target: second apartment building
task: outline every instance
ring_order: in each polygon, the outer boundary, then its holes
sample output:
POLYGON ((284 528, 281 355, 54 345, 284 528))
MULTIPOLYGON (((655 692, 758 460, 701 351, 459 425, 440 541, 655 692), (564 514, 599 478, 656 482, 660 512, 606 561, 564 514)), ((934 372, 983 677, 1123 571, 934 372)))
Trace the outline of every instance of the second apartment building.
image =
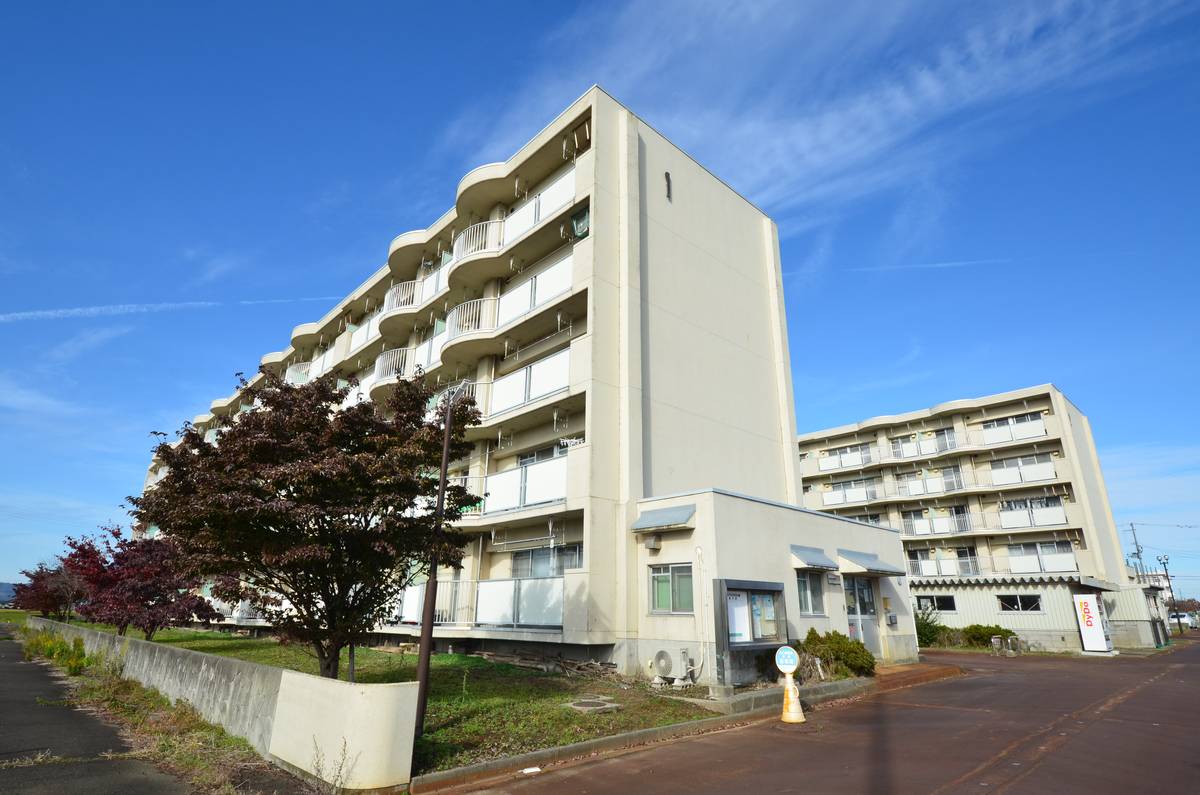
POLYGON ((872 418, 851 425, 806 433, 799 436, 804 505, 901 531, 915 608, 935 608, 946 625, 997 624, 1013 629, 1035 647, 1050 650, 1080 649, 1074 594, 1099 594, 1107 611, 1113 640, 1117 646, 1144 647, 1162 643, 1161 604, 1155 590, 1140 586, 1126 566, 1088 421, 1057 387, 1048 384, 969 400, 950 401, 924 410, 872 418))

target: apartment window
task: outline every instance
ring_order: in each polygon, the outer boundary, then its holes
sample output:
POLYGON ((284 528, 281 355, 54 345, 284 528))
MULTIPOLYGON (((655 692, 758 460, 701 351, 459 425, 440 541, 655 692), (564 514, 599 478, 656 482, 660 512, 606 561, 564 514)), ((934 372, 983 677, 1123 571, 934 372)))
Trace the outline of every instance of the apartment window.
POLYGON ((1037 544, 1038 552, 1042 555, 1067 554, 1073 551, 1071 542, 1064 540, 1060 541, 1041 542, 1037 544))
POLYGON ((946 429, 941 429, 935 432, 934 437, 937 449, 940 452, 956 448, 956 439, 954 430, 951 427, 946 429))
POLYGON ((1025 424, 1041 420, 1042 416, 1041 412, 1031 412, 1018 415, 985 421, 983 423, 983 428, 993 428, 1002 427, 1010 425, 1025 424))
POLYGON ((865 456, 870 453, 870 444, 855 444, 826 450, 824 453, 827 456, 838 456, 855 453, 860 453, 865 456))
POLYGON ((525 453, 518 456, 518 465, 523 466, 548 460, 558 457, 566 455, 567 448, 561 445, 556 444, 525 453))
POLYGON ((942 596, 926 595, 917 595, 916 600, 918 611, 933 610, 940 612, 956 612, 955 596, 950 595, 942 596))
POLYGON ((875 482, 873 478, 862 478, 850 480, 833 482, 831 485, 832 490, 836 492, 840 491, 848 493, 846 497, 847 500, 858 499, 873 499, 875 495, 874 492, 874 484, 875 482), (855 493, 862 489, 862 493, 855 493))
POLYGON ((958 547, 953 550, 955 554, 957 566, 957 574, 961 576, 979 574, 978 562, 976 555, 976 551, 974 547, 958 547))
POLYGON ((964 481, 962 476, 961 467, 955 466, 942 468, 941 472, 944 488, 948 490, 960 489, 964 487, 964 481))
POLYGON ((657 613, 684 613, 689 614, 693 612, 692 564, 672 564, 661 566, 651 566, 650 572, 651 611, 657 613))
POLYGON ((881 515, 877 513, 870 514, 865 514, 857 516, 853 516, 847 517, 863 522, 875 525, 882 525, 881 515))
POLYGON ((799 596, 800 615, 819 615, 824 614, 823 596, 823 582, 824 572, 816 570, 799 570, 797 574, 797 585, 799 596))
POLYGON ((1040 594, 1022 594, 1020 595, 997 595, 1000 612, 1041 612, 1042 608, 1040 594))
POLYGON ((1000 510, 1005 512, 1014 511, 1024 511, 1032 509, 1053 508, 1062 506, 1062 499, 1058 496, 1049 496, 1028 499, 1006 500, 1000 502, 1000 510))
POLYGON ((512 577, 517 578, 562 576, 564 569, 578 568, 581 566, 582 544, 571 544, 557 547, 546 547, 512 552, 512 577))

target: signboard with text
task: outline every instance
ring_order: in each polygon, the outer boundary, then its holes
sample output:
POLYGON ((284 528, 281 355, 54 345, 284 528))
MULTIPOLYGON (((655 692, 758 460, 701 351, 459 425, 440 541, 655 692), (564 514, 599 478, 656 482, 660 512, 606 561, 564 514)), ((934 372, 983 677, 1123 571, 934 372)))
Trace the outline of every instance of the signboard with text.
POLYGON ((726 596, 727 602, 728 629, 729 643, 744 643, 752 640, 750 614, 748 595, 745 591, 729 591, 726 596))
POLYGON ((1079 626, 1083 651, 1109 652, 1113 650, 1113 645, 1109 631, 1107 618, 1104 612, 1103 602, 1099 596, 1094 594, 1078 594, 1073 597, 1077 621, 1079 626))

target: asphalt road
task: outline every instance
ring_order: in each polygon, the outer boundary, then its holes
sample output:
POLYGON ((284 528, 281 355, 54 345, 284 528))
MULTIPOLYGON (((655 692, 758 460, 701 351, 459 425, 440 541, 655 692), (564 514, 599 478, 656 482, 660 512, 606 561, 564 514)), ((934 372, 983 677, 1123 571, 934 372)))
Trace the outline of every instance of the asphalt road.
POLYGON ((106 758, 107 754, 130 750, 116 729, 95 716, 63 704, 68 689, 47 665, 24 662, 19 643, 6 638, 11 634, 11 625, 0 626, 0 665, 0 793, 28 795, 64 795, 78 793, 93 795, 182 795, 191 791, 185 784, 141 760, 106 758), (48 754, 59 759, 12 767, 6 766, 20 760, 27 762, 41 755, 48 754))
POLYGON ((804 725, 790 726, 773 721, 554 768, 538 774, 520 777, 476 791, 526 793, 998 793, 1200 793, 1200 643, 1184 644, 1170 654, 1109 659, 1044 657, 996 658, 979 655, 929 655, 931 660, 951 662, 968 669, 969 676, 873 696, 856 703, 815 711, 804 725))

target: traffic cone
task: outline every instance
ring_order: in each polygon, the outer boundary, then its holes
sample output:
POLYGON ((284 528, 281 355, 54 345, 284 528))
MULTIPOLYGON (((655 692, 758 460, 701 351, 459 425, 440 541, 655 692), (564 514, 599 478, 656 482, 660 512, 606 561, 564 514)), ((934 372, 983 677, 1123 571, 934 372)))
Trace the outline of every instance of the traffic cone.
POLYGON ((791 674, 785 674, 783 709, 781 717, 782 722, 789 723, 802 723, 806 722, 801 703, 798 688, 791 674))

